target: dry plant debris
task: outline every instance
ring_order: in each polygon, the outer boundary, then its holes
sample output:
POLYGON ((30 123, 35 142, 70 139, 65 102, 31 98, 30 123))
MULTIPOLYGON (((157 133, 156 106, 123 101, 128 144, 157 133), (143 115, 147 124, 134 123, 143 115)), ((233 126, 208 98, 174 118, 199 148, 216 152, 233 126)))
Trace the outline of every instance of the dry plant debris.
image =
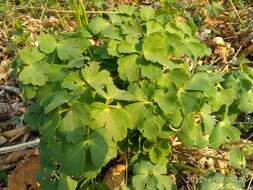
POLYGON ((103 180, 103 183, 109 187, 111 189, 113 189, 119 187, 123 184, 125 183, 126 166, 122 164, 117 164, 115 165, 114 165, 110 168, 109 169, 106 173, 103 180))
MULTIPOLYGON (((29 157, 34 156, 38 156, 38 149, 24 149, 26 150, 22 150, 14 152, 13 152, 7 155, 4 159, 0 160, 0 165, 2 166, 15 163, 20 162, 18 161, 23 160, 29 157)), ((1 170, 1 166, 0 168, 1 170)))
POLYGON ((36 171, 38 170, 39 166, 39 160, 38 156, 32 156, 18 163, 16 168, 14 172, 9 176, 8 177, 8 190, 27 190, 29 189, 38 190, 39 188, 35 178, 36 171))

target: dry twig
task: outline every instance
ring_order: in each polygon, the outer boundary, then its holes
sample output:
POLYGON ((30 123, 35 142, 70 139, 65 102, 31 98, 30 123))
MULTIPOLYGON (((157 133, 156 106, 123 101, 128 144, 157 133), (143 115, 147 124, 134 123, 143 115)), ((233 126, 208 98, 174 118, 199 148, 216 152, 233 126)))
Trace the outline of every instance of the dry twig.
POLYGON ((0 155, 3 154, 4 154, 17 151, 22 150, 24 149, 33 147, 38 146, 38 145, 40 141, 40 139, 37 139, 24 143, 19 144, 6 147, 0 148, 0 155))
POLYGON ((233 0, 229 0, 229 1, 235 12, 240 22, 242 21, 238 12, 232 1, 233 0))

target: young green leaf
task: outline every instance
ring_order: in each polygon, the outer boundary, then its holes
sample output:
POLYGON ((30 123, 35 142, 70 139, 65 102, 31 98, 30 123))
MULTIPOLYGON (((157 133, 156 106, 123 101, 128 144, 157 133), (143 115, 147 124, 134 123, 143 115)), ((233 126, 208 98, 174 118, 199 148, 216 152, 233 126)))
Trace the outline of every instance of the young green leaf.
POLYGON ((125 22, 121 24, 122 32, 123 34, 131 36, 137 38, 138 36, 138 38, 142 36, 143 35, 142 30, 141 23, 136 19, 129 18, 123 21, 125 22))
POLYGON ((151 20, 155 18, 155 10, 150 6, 143 6, 140 10, 140 16, 142 19, 148 21, 146 20, 151 20))
POLYGON ((216 96, 210 101, 212 109, 214 110, 212 111, 218 111, 221 107, 222 105, 226 105, 228 107, 233 103, 236 98, 236 94, 234 89, 230 88, 228 89, 223 89, 217 92, 216 96))
POLYGON ((155 100, 158 104, 158 105, 164 113, 168 114, 172 114, 178 110, 179 110, 180 105, 178 100, 177 93, 175 87, 174 89, 172 88, 167 92, 165 93, 161 90, 157 90, 155 94, 155 100))
POLYGON ((183 39, 185 37, 185 33, 181 30, 175 27, 172 23, 168 23, 167 25, 166 23, 165 30, 171 34, 175 34, 179 36, 179 37, 183 39))
POLYGON ((132 53, 137 53, 139 48, 139 46, 138 48, 139 40, 133 37, 129 36, 128 38, 127 36, 125 40, 120 42, 118 48, 118 52, 121 53, 127 54, 132 53))
POLYGON ((110 25, 107 27, 102 31, 101 32, 100 34, 104 37, 107 38, 121 40, 121 38, 119 34, 112 25, 110 25))
POLYGON ((62 87, 66 89, 72 90, 76 90, 84 87, 85 86, 85 82, 78 76, 79 75, 75 73, 71 73, 65 77, 61 84, 62 87))
POLYGON ((77 188, 78 182, 75 180, 74 180, 68 176, 62 175, 64 176, 61 176, 59 181, 58 184, 57 190, 75 190, 77 188))
POLYGON ((216 94, 216 90, 215 86, 211 83, 210 77, 205 73, 196 73, 191 80, 185 84, 184 89, 186 90, 201 91, 203 92, 205 96, 210 97, 214 97, 216 94))
POLYGON ((178 92, 179 102, 180 100, 181 106, 183 113, 187 114, 188 113, 195 112, 199 111, 199 110, 202 106, 204 102, 204 99, 202 94, 198 92, 178 92))
POLYGON ((137 103, 128 104, 125 108, 129 113, 130 115, 134 115, 134 117, 131 117, 129 127, 131 129, 135 129, 136 127, 140 128, 143 124, 146 119, 151 117, 152 113, 150 113, 150 104, 149 106, 144 103, 146 102, 135 102, 137 103))
POLYGON ((80 103, 75 103, 74 105, 70 107, 68 112, 65 115, 62 120, 62 124, 59 126, 58 131, 68 142, 77 142, 83 138, 85 133, 87 129, 86 128, 90 123, 90 117, 89 108, 86 104, 80 103))
POLYGON ((105 70, 103 70, 99 71, 99 65, 95 62, 91 62, 89 66, 84 67, 81 72, 84 80, 92 87, 95 89, 102 89, 105 85, 109 85, 112 84, 112 79, 109 72, 105 70))
POLYGON ((36 93, 36 87, 31 85, 24 85, 22 88, 22 93, 24 94, 24 98, 27 99, 31 99, 35 97, 36 93))
POLYGON ((136 81, 137 81, 139 73, 139 68, 136 62, 138 57, 136 54, 132 54, 132 55, 125 56, 118 59, 118 69, 119 75, 122 80, 131 82, 136 81))
POLYGON ((48 78, 48 82, 53 82, 62 81, 66 76, 68 72, 68 71, 65 67, 64 65, 54 64, 50 64, 48 69, 46 75, 48 78))
POLYGON ((200 112, 201 114, 204 127, 204 132, 206 135, 210 135, 212 132, 216 124, 216 122, 215 115, 212 115, 212 111, 210 106, 207 104, 203 104, 205 105, 201 108, 200 112))
POLYGON ((32 64, 37 63, 44 59, 45 55, 38 50, 39 49, 25 47, 25 48, 21 50, 20 55, 21 60, 27 65, 34 65, 32 64))
POLYGON ((92 128, 105 128, 105 134, 115 141, 116 142, 122 140, 126 137, 127 133, 127 130, 129 126, 129 122, 130 118, 128 113, 125 109, 121 108, 112 108, 105 106, 107 105, 96 103, 93 107, 91 114, 91 116, 93 120, 91 124, 92 128))
POLYGON ((120 57, 118 50, 118 47, 120 43, 120 41, 116 40, 112 40, 108 43, 107 50, 109 55, 113 56, 120 57))
POLYGON ((63 165, 63 170, 66 174, 71 175, 78 176, 84 173, 85 172, 91 171, 95 171, 103 166, 107 153, 108 149, 107 143, 106 142, 101 134, 95 131, 89 137, 86 141, 82 141, 78 143, 74 144, 64 144, 64 150, 62 159, 63 165))
POLYGON ((59 43, 57 46, 57 53, 60 59, 64 61, 65 60, 69 60, 73 58, 82 56, 82 54, 86 48, 87 49, 90 45, 90 43, 87 39, 75 38, 68 38, 59 42, 59 43))
POLYGON ((145 59, 146 59, 155 63, 158 63, 165 66, 168 61, 169 51, 168 52, 169 47, 168 46, 167 36, 163 33, 159 32, 160 33, 156 32, 158 33, 153 33, 146 37, 143 42, 143 52, 145 59))
POLYGON ((54 52, 54 49, 55 51, 57 45, 56 42, 55 38, 51 35, 47 34, 44 34, 40 36, 39 39, 39 49, 45 53, 48 54, 54 52))
POLYGON ((221 145, 227 143, 232 143, 238 141, 240 138, 240 134, 241 136, 240 130, 235 127, 231 126, 231 125, 228 119, 224 119, 226 120, 220 122, 213 130, 209 138, 209 141, 213 148, 219 148, 220 146, 221 145))
POLYGON ((59 91, 61 92, 56 92, 51 95, 48 94, 48 96, 46 100, 42 103, 40 104, 44 106, 45 113, 47 114, 53 110, 57 108, 63 104, 68 102, 68 93, 67 95, 66 91, 59 91))
POLYGON ((142 76, 147 78, 148 79, 153 80, 157 80, 163 75, 163 71, 161 67, 160 66, 160 65, 153 64, 153 63, 148 61, 144 59, 139 57, 137 61, 138 64, 141 69, 141 72, 142 76))
POLYGON ((153 33, 160 32, 165 32, 165 30, 163 26, 159 23, 154 21, 148 21, 146 24, 146 31, 147 35, 149 35, 153 33))
POLYGON ((248 92, 243 92, 243 93, 240 98, 239 101, 239 106, 238 106, 241 111, 247 113, 252 113, 253 111, 253 90, 249 90, 248 92))
POLYGON ((178 68, 173 69, 169 70, 167 76, 166 76, 170 82, 174 83, 177 87, 178 88, 180 88, 184 86, 184 84, 190 80, 190 74, 188 70, 186 69, 178 68))
POLYGON ((200 125, 194 122, 194 115, 192 114, 187 114, 182 122, 180 129, 181 129, 178 135, 180 139, 185 146, 189 148, 197 147, 201 148, 205 147, 208 143, 208 138, 207 140, 203 134, 202 135, 202 130, 200 125))
POLYGON ((166 175, 167 173, 167 169, 165 165, 159 165, 161 164, 154 165, 147 161, 143 161, 136 163, 134 166, 134 175, 132 179, 132 183, 134 188, 136 189, 151 190, 171 190, 172 186, 172 182, 170 177, 166 175))
POLYGON ((156 139, 158 136, 160 132, 160 130, 165 123, 165 122, 161 117, 152 115, 152 116, 145 118, 145 119, 142 124, 139 128, 139 130, 144 134, 142 135, 148 139, 156 139))
POLYGON ((184 46, 185 44, 186 51, 186 55, 191 56, 196 60, 197 59, 200 57, 207 56, 211 54, 211 49, 206 47, 206 46, 199 41, 195 39, 188 39, 187 41, 186 39, 184 46))
POLYGON ((37 62, 32 64, 31 64, 24 67, 22 71, 20 72, 18 77, 20 81, 21 81, 26 85, 31 84, 36 86, 41 86, 45 85, 48 80, 48 79, 46 75, 47 69, 44 69, 45 67, 46 63, 44 63, 37 62))
POLYGON ((183 20, 177 19, 175 23, 177 28, 181 30, 182 32, 183 30, 183 33, 189 36, 192 36, 192 31, 191 27, 187 24, 187 22, 183 20))
POLYGON ((169 141, 165 139, 162 140, 151 149, 150 148, 149 154, 150 160, 155 164, 160 164, 165 165, 167 164, 169 160, 168 161, 168 156, 171 152, 171 148, 169 144, 169 141))
POLYGON ((97 35, 104 30, 109 26, 110 26, 110 23, 109 23, 104 19, 100 17, 96 17, 92 19, 89 24, 89 28, 94 35, 97 35))
POLYGON ((107 100, 107 101, 114 100, 129 101, 133 101, 134 100, 134 96, 129 93, 129 92, 125 90, 121 90, 114 85, 107 85, 106 88, 106 92, 104 92, 104 98, 108 99, 107 100))
POLYGON ((125 17, 121 15, 115 14, 110 14, 108 15, 112 24, 116 26, 120 26, 123 21, 124 21, 125 17))
POLYGON ((234 147, 236 148, 232 148, 230 151, 229 156, 229 161, 230 165, 231 165, 236 168, 238 169, 242 169, 246 167, 246 159, 244 153, 239 147, 234 147))
POLYGON ((82 68, 84 66, 85 62, 85 60, 90 60, 90 59, 89 57, 79 56, 81 57, 76 57, 70 60, 69 61, 68 66, 66 67, 71 68, 82 68))
POLYGON ((137 8, 137 7, 124 4, 122 5, 120 5, 118 9, 119 9, 119 12, 130 16, 134 14, 136 12, 137 8))

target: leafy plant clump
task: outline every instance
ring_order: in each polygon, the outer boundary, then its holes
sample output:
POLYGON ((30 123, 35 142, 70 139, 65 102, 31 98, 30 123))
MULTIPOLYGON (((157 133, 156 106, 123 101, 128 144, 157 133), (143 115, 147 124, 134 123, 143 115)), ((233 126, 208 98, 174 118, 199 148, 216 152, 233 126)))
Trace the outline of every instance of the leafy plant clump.
MULTIPOLYGON (((104 17, 96 16, 90 22, 87 28, 55 36, 44 34, 40 36, 38 47, 26 47, 22 49, 13 66, 15 75, 21 83, 24 97, 30 104, 29 110, 26 116, 26 121, 32 129, 39 130, 42 136, 40 147, 41 166, 38 176, 41 190, 60 189, 87 189, 91 183, 93 179, 101 175, 101 169, 119 154, 124 155, 129 161, 128 175, 130 174, 126 189, 160 189, 170 189, 174 186, 167 167, 170 162, 168 158, 172 153, 172 139, 177 136, 186 148, 203 148, 209 146, 215 149, 225 144, 231 144, 240 140, 240 131, 232 125, 241 112, 248 113, 253 112, 253 90, 252 85, 253 69, 245 65, 233 66, 237 69, 226 72, 216 71, 215 66, 203 65, 198 65, 199 59, 210 54, 210 50, 195 37, 196 27, 190 20, 186 20, 163 8, 156 10, 149 6, 136 7, 123 5, 119 7, 119 14, 109 14, 104 17)), ((244 152, 238 147, 233 147, 231 154, 236 155, 230 163, 236 163, 236 167, 245 168, 244 152)))

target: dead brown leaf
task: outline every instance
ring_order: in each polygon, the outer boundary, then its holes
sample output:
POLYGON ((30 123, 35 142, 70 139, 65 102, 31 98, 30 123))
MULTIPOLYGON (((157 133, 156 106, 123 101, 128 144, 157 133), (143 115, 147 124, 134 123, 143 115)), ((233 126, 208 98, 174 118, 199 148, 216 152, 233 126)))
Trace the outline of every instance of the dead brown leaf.
POLYGON ((8 103, 0 102, 0 121, 4 121, 8 120, 11 116, 11 114, 13 111, 12 107, 8 103))
POLYGON ((23 159, 25 159, 32 156, 38 156, 38 149, 24 149, 26 150, 22 150, 10 153, 3 161, 1 164, 9 164, 17 162, 23 159))
POLYGON ((14 138, 19 137, 25 134, 27 130, 27 127, 25 126, 23 127, 21 127, 6 131, 1 134, 3 136, 9 139, 13 139, 14 138))
POLYGON ((103 180, 103 183, 109 187, 111 189, 115 189, 113 188, 120 187, 125 181, 125 173, 126 169, 125 165, 121 164, 117 164, 113 166, 106 172, 106 173, 103 180))
POLYGON ((0 146, 8 142, 8 141, 5 137, 1 136, 0 137, 0 146))
POLYGON ((38 156, 32 156, 18 163, 16 168, 14 172, 9 176, 8 177, 8 190, 28 190, 28 188, 36 190, 40 189, 39 188, 35 178, 36 171, 38 170, 39 166, 39 160, 38 156))

